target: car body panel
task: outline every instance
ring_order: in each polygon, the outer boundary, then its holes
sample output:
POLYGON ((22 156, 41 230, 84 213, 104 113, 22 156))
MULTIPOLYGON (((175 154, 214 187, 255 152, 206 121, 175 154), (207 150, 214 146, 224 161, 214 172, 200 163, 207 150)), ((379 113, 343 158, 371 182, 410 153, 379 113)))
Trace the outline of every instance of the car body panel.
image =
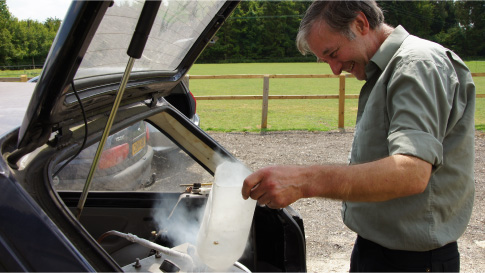
POLYGON ((1 234, 0 239, 0 270, 4 272, 8 271, 12 272, 29 271, 54 272, 62 268, 61 271, 86 272, 94 270, 78 251, 65 237, 50 219, 30 196, 21 186, 4 175, 0 175, 0 216, 2 220, 0 223, 1 234))

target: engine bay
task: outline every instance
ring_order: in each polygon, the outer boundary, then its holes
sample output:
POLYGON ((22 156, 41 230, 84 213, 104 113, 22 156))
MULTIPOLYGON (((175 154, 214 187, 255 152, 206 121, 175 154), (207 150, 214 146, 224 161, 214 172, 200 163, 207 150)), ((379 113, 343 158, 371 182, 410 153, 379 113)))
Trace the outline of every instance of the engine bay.
MULTIPOLYGON (((214 271, 199 261, 195 249, 196 240, 200 216, 207 201, 209 188, 197 189, 198 185, 187 187, 183 193, 172 193, 132 192, 123 194, 110 192, 92 192, 87 200, 85 209, 80 221, 89 233, 124 271, 149 272, 170 272, 168 268, 182 272, 207 272, 214 271)), ((307 264, 300 262, 306 260, 303 254, 305 250, 303 224, 300 216, 289 207, 285 209, 275 210, 260 206, 256 206, 248 242, 243 254, 227 271, 234 272, 269 271, 273 272, 292 271, 301 271, 307 264), (285 247, 289 244, 294 244, 298 242, 301 249, 285 247), (299 267, 293 266, 299 263, 299 267)), ((59 192, 62 198, 72 211, 79 195, 69 192, 59 192)))

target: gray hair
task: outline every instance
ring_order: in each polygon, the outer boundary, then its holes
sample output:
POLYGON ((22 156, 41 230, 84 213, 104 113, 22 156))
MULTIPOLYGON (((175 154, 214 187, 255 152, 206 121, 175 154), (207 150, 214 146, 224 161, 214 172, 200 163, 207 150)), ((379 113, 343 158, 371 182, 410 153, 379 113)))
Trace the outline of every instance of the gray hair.
POLYGON ((304 55, 312 52, 309 48, 307 40, 311 27, 316 21, 323 20, 329 27, 337 32, 342 34, 350 40, 354 39, 355 35, 350 29, 350 23, 354 21, 359 11, 362 11, 366 17, 369 23, 370 29, 376 29, 384 23, 384 17, 383 13, 374 0, 356 1, 325 1, 315 0, 307 10, 300 24, 300 27, 296 39, 296 44, 299 51, 304 55))

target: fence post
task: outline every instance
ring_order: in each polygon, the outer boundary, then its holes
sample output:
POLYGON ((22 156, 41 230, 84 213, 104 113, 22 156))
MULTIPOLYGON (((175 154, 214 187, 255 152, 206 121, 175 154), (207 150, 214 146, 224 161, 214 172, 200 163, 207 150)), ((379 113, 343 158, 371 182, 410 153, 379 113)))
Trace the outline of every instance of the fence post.
POLYGON ((183 82, 185 83, 188 90, 190 90, 189 85, 189 81, 190 77, 189 74, 186 74, 184 78, 183 77, 183 82))
POLYGON ((21 75, 20 78, 20 82, 27 82, 28 80, 28 79, 27 75, 23 74, 25 75, 21 75))
POLYGON ((268 104, 269 88, 269 75, 264 75, 263 88, 262 110, 262 114, 261 129, 266 129, 267 127, 268 104))
POLYGON ((343 74, 342 73, 339 77, 339 107, 338 122, 338 126, 339 130, 344 130, 344 124, 345 104, 345 80, 346 76, 343 74))

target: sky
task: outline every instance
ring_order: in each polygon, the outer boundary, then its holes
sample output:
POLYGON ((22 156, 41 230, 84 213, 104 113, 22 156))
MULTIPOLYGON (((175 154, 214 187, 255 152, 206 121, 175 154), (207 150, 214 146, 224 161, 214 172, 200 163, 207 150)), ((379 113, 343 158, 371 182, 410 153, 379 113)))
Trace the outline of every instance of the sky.
POLYGON ((20 20, 25 20, 29 19, 36 20, 40 22, 44 22, 48 17, 57 18, 63 20, 70 4, 72 0, 6 0, 6 3, 11 14, 20 20))

